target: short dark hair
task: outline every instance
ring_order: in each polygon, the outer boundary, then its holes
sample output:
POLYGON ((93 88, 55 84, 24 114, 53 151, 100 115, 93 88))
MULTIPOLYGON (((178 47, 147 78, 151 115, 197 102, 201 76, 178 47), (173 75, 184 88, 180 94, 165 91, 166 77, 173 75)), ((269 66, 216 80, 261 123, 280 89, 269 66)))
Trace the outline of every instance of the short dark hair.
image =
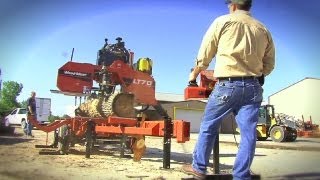
POLYGON ((249 11, 250 10, 252 5, 250 1, 249 3, 239 4, 235 4, 237 8, 237 9, 242 10, 249 11))

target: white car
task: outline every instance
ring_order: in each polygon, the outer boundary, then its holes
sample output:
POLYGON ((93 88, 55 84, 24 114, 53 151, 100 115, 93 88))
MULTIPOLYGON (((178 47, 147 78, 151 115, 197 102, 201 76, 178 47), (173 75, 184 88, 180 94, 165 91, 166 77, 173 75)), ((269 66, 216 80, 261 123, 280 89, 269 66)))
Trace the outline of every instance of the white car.
POLYGON ((4 125, 7 127, 11 126, 12 125, 24 125, 26 123, 27 117, 27 113, 26 115, 27 111, 26 108, 17 108, 13 110, 9 115, 5 117, 4 121, 4 125))

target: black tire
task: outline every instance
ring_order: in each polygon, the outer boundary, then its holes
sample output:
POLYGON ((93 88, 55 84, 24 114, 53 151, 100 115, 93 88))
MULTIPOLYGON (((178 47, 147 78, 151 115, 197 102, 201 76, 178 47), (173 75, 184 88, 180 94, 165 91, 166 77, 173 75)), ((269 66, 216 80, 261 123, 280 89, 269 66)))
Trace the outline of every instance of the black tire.
POLYGON ((66 125, 64 125, 60 127, 58 133, 58 150, 61 155, 68 154, 69 148, 69 143, 70 145, 69 141, 70 135, 68 128, 68 126, 66 125))
POLYGON ((21 124, 21 128, 25 135, 27 134, 27 130, 26 129, 27 123, 25 119, 22 119, 21 124))
MULTIPOLYGON (((261 133, 258 129, 258 125, 256 131, 257 137, 257 141, 265 141, 268 137, 269 136, 263 137, 262 131, 261 133)), ((266 133, 265 135, 267 135, 266 133)))
POLYGON ((294 136, 293 135, 291 140, 292 142, 296 140, 297 139, 297 135, 294 136))
POLYGON ((27 124, 25 119, 22 119, 21 123, 21 127, 23 131, 24 130, 27 124))
POLYGON ((288 133, 287 137, 286 138, 287 143, 288 142, 292 142, 296 140, 297 136, 297 130, 295 129, 291 129, 288 133))
POLYGON ((268 138, 269 137, 257 137, 257 141, 266 141, 268 138))
POLYGON ((270 132, 270 135, 271 139, 275 142, 283 142, 287 139, 286 138, 287 133, 284 127, 280 126, 276 126, 272 127, 272 128, 270 132))

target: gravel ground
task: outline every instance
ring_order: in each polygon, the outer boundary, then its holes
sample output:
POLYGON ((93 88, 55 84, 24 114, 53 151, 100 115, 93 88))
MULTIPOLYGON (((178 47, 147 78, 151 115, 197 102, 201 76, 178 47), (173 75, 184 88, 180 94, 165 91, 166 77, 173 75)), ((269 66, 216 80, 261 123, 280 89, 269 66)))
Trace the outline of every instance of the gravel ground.
MULTIPOLYGON (((53 135, 52 132, 48 134, 48 142, 46 142, 46 133, 39 130, 33 130, 35 138, 24 137, 20 128, 15 128, 15 135, 10 135, 0 134, 0 179, 16 180, 17 179, 47 179, 51 180, 90 179, 177 179, 191 177, 181 172, 181 165, 192 161, 191 155, 197 138, 196 134, 192 135, 191 140, 183 144, 179 144, 172 140, 171 153, 171 165, 170 169, 163 169, 162 154, 162 137, 146 137, 146 143, 147 149, 145 154, 140 162, 135 162, 131 159, 133 155, 128 153, 126 158, 120 158, 118 146, 110 145, 102 145, 94 151, 89 160, 85 158, 85 148, 77 144, 68 155, 39 155, 40 149, 35 148, 35 144, 51 144, 53 135)), ((301 150, 297 149, 293 150, 274 147, 270 148, 257 148, 256 155, 251 168, 252 172, 260 175, 262 179, 320 179, 320 152, 316 149, 301 150)), ((230 143, 222 142, 220 145, 220 170, 221 174, 232 173, 232 167, 237 151, 237 145, 230 143)), ((212 172, 212 168, 208 171, 212 172)))

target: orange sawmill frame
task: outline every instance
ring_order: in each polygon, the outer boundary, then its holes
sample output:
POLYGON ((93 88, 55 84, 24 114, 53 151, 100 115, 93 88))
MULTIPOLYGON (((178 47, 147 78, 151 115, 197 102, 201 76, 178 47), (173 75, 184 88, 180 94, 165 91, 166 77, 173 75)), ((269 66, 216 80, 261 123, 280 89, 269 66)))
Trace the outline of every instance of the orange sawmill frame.
MULTIPOLYGON (((42 125, 38 124, 38 121, 32 116, 28 116, 30 121, 36 128, 45 132, 50 132, 54 131, 60 127, 67 124, 75 136, 81 137, 85 135, 87 127, 87 123, 90 121, 94 122, 95 126, 95 132, 98 137, 107 137, 113 134, 126 135, 138 135, 164 137, 164 120, 150 121, 144 121, 140 122, 135 118, 126 118, 114 116, 110 116, 104 119, 102 118, 75 117, 58 120, 47 125, 42 125)), ((176 139, 178 143, 183 143, 190 140, 190 123, 182 120, 173 120, 172 123, 173 130, 172 131, 172 137, 176 139)))

